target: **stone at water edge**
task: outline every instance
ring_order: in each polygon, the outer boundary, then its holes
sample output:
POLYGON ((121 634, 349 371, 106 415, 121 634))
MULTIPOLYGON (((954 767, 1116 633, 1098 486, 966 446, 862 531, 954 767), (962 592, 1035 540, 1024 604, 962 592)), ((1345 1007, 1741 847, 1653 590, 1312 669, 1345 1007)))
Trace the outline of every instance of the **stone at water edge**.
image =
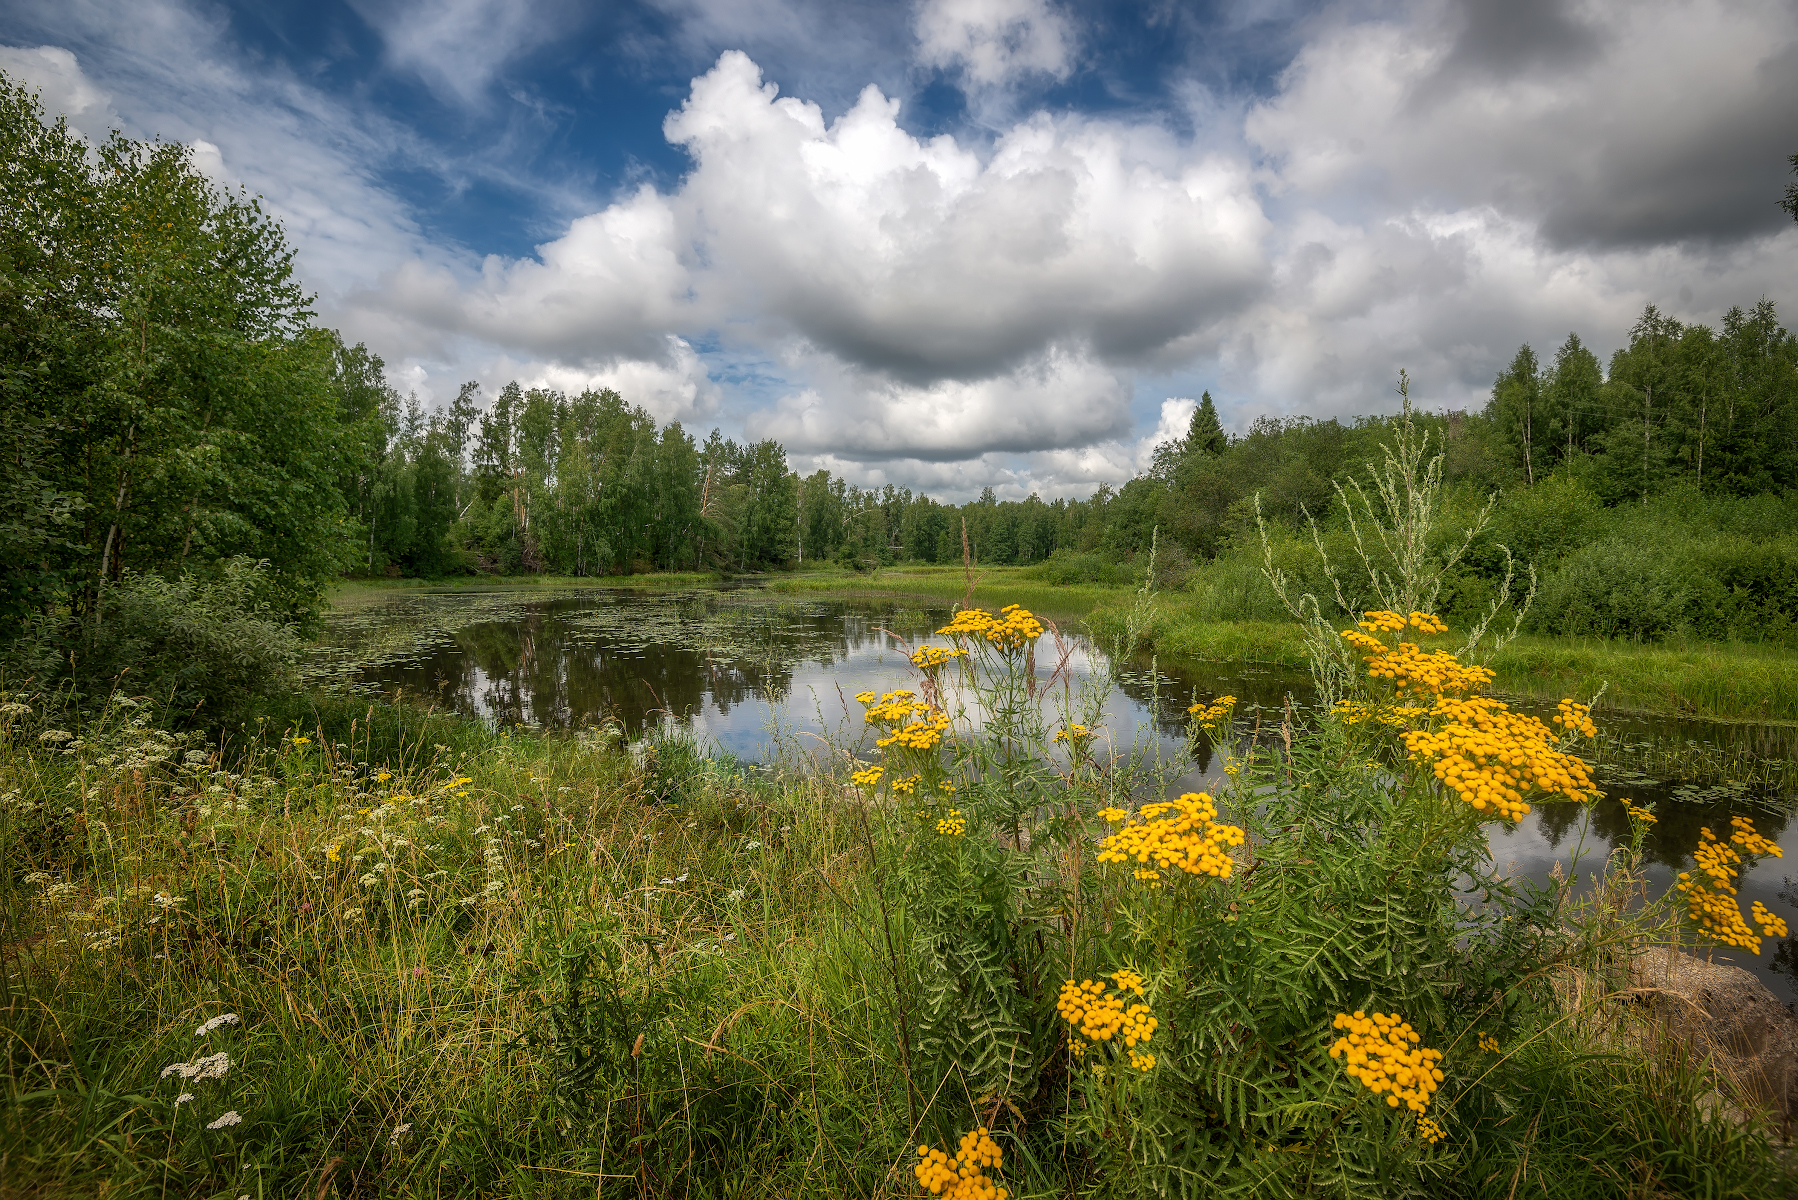
POLYGON ((1658 1020, 1670 1034, 1711 1055, 1723 1075, 1737 1083, 1751 1097, 1770 1107, 1788 1126, 1798 1115, 1798 1020, 1756 976, 1741 968, 1704 960, 1663 946, 1648 950, 1631 964, 1630 981, 1650 1002, 1658 1020))

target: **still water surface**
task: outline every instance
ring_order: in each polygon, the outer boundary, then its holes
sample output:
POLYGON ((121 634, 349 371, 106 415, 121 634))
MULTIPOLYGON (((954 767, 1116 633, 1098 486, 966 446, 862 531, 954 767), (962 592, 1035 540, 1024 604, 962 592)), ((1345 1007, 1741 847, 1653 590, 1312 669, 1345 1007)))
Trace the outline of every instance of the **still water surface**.
MULTIPOLYGON (((748 589, 663 593, 587 590, 413 593, 382 595, 334 608, 311 661, 316 674, 364 689, 403 692, 494 722, 562 727, 611 719, 635 736, 653 725, 676 720, 710 745, 751 761, 765 757, 776 743, 817 747, 820 738, 858 735, 861 711, 852 694, 910 685, 914 677, 906 655, 951 617, 947 605, 901 601, 787 600, 748 589)), ((1660 818, 1646 842, 1650 883, 1658 895, 1686 868, 1701 825, 1727 828, 1729 816, 1743 812, 1788 855, 1764 862, 1739 885, 1742 908, 1759 900, 1798 929, 1798 905, 1784 899, 1786 874, 1798 876, 1798 829, 1789 808, 1739 787, 1694 788, 1600 762, 1598 780, 1611 797, 1594 805, 1542 804, 1512 830, 1492 824, 1491 845, 1496 865, 1532 879, 1595 870, 1630 831, 1620 799, 1654 803, 1660 818)), ((1309 676, 1284 668, 1238 663, 1143 661, 1122 672, 1105 705, 1106 736, 1119 751, 1138 741, 1175 755, 1184 744, 1184 708, 1194 699, 1235 694, 1240 715, 1252 722, 1258 705, 1276 723, 1288 696, 1302 708, 1310 694, 1309 676)), ((1716 956, 1753 970, 1789 1005, 1798 999, 1798 938, 1755 958, 1736 952, 1716 956)), ((1742 726, 1611 715, 1600 723, 1644 736, 1671 735, 1696 743, 1744 737, 1742 726)), ((1105 656, 1081 636, 1063 634, 1066 669, 1076 682, 1110 668, 1105 656)), ((1221 777, 1221 767, 1203 745, 1180 790, 1209 790, 1221 777)), ((1791 729, 1750 729, 1759 753, 1793 756, 1791 729)), ((1058 656, 1048 636, 1038 646, 1039 673, 1047 675, 1058 656)))

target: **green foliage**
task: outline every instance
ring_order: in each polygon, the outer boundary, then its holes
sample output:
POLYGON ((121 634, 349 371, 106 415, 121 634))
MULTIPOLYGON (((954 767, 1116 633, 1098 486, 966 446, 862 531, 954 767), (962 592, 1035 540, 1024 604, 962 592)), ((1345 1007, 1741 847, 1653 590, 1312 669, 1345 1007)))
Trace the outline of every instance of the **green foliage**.
POLYGON ((0 393, 9 438, 6 517, 0 521, 6 604, 14 614, 66 605, 85 615, 98 603, 100 588, 132 571, 178 571, 240 556, 264 560, 302 613, 343 563, 347 540, 337 483, 347 461, 331 379, 335 339, 312 328, 307 299, 292 276, 292 249, 254 199, 219 192, 192 164, 185 146, 114 137, 92 148, 61 122, 46 126, 36 100, 8 80, 0 80, 0 139, 8 168, 0 177, 0 393))
POLYGON ((13 678, 27 677, 40 688, 68 687, 73 701, 98 701, 115 689, 126 695, 145 696, 159 706, 215 727, 241 718, 256 704, 289 689, 302 642, 285 616, 294 606, 264 563, 234 558, 206 577, 190 573, 172 581, 158 575, 129 573, 98 588, 93 621, 83 621, 71 616, 37 615, 9 649, 13 678))

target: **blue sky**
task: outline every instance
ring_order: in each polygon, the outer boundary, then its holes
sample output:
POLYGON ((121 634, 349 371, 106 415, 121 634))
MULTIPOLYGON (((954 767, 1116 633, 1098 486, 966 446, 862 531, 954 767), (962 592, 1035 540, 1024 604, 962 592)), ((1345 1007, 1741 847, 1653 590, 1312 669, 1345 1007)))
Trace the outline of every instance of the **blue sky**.
POLYGON ((1474 406, 1522 340, 1548 353, 1571 331, 1608 350, 1648 301, 1698 321, 1765 296, 1797 306, 1798 230, 1775 207, 1798 136, 1798 11, 1786 3, 1434 0, 1405 3, 1074 3, 1069 0, 646 0, 602 5, 481 0, 224 4, 176 0, 69 0, 0 13, 0 65, 92 137, 112 128, 184 142, 215 180, 259 193, 286 224, 323 319, 383 355, 395 386, 440 404, 463 382, 615 387, 662 418, 786 443, 794 465, 961 498, 990 483, 1004 494, 1077 494, 1129 477, 1207 387, 1239 429, 1261 413, 1333 415, 1386 409, 1401 365, 1430 404, 1474 406))

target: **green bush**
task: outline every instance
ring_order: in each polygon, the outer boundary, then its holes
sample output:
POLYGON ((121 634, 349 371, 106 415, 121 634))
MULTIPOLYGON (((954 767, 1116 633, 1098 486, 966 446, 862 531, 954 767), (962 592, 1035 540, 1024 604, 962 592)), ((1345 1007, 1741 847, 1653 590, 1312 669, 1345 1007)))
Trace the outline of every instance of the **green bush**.
POLYGON ((71 686, 78 702, 92 702, 114 691, 147 697, 175 712, 190 712, 207 725, 218 725, 242 714, 251 703, 278 695, 289 687, 301 644, 294 626, 282 620, 266 563, 233 558, 210 577, 187 574, 174 581, 152 574, 129 574, 119 583, 102 585, 98 602, 85 621, 67 615, 40 617, 29 624, 7 654, 15 671, 34 679, 38 687, 71 686))
POLYGON ((1798 612, 1798 547, 1789 541, 1761 542, 1739 536, 1671 537, 1628 539, 1612 536, 1574 550, 1547 578, 1531 622, 1540 631, 1554 634, 1654 641, 1681 634, 1712 640, 1783 640, 1792 633, 1798 612))
POLYGON ((1029 577, 1057 586, 1072 586, 1084 584, 1094 584, 1104 586, 1134 586, 1138 581, 1135 573, 1127 564, 1109 561, 1095 552, 1074 552, 1063 549, 1054 552, 1049 558, 1030 570, 1029 577))

